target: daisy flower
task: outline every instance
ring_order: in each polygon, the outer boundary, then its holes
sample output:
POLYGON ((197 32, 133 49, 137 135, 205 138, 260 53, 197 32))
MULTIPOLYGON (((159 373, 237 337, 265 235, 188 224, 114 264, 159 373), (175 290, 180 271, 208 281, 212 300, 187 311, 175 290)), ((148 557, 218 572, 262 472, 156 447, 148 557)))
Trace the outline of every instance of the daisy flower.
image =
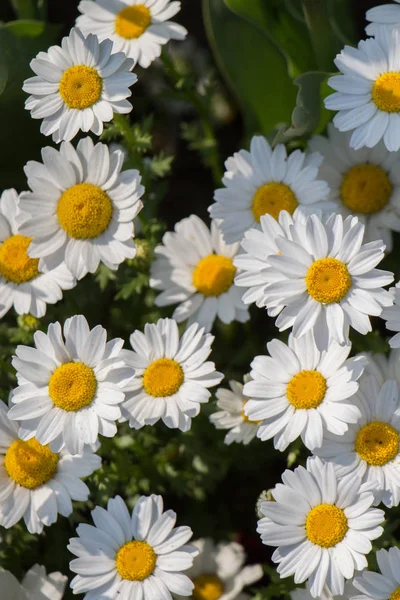
POLYGON ((236 272, 233 260, 239 249, 239 243, 226 245, 215 221, 211 222, 211 231, 199 217, 192 215, 175 224, 175 232, 167 232, 163 237, 163 244, 155 248, 156 259, 151 266, 150 286, 163 292, 155 299, 156 306, 164 306, 180 302, 173 314, 173 318, 180 322, 187 320, 189 325, 195 322, 204 327, 206 331, 210 331, 217 316, 226 325, 235 320, 243 323, 249 319, 248 311, 241 298, 242 293, 233 282, 236 272))
POLYGON ((359 477, 343 479, 339 481, 331 464, 324 464, 317 458, 307 460, 307 469, 300 466, 293 471, 287 470, 282 475, 283 484, 278 484, 272 491, 274 500, 261 503, 261 511, 264 516, 258 523, 258 531, 264 544, 278 547, 272 556, 273 561, 279 564, 277 570, 282 578, 293 575, 296 585, 309 579, 311 597, 320 597, 326 583, 332 595, 344 595, 344 579, 352 579, 355 570, 361 570, 367 567, 365 555, 371 551, 371 541, 382 535, 383 529, 379 525, 384 521, 384 511, 371 508, 374 498, 372 492, 364 490, 359 477))
POLYGON ((194 546, 199 549, 199 554, 195 559, 192 567, 188 570, 187 574, 194 583, 193 597, 197 600, 248 600, 250 596, 241 592, 243 588, 256 582, 262 578, 263 572, 261 565, 252 565, 244 566, 246 555, 243 547, 235 542, 225 542, 217 545, 209 537, 192 542, 194 546))
MULTIPOLYGON (((392 273, 374 268, 383 259, 385 246, 379 241, 363 244, 365 226, 355 217, 344 218, 340 215, 332 214, 328 216, 309 215, 303 220, 294 222, 291 228, 291 239, 279 235, 274 240, 280 252, 267 257, 264 264, 271 267, 270 282, 264 289, 264 304, 269 308, 277 308, 280 312, 275 324, 281 331, 293 327, 293 335, 298 338, 313 329, 318 348, 326 348, 331 337, 341 345, 348 343, 350 326, 363 335, 372 330, 368 315, 379 316, 384 306, 390 306, 393 302, 392 295, 381 287, 390 283, 393 279, 392 273)), ((270 215, 264 219, 274 220, 270 215)))
POLYGON ((113 43, 109 38, 99 43, 98 36, 90 34, 86 37, 78 29, 73 28, 68 37, 63 38, 61 46, 51 46, 47 52, 41 52, 31 61, 30 66, 36 75, 26 80, 23 85, 23 90, 30 95, 25 104, 25 108, 31 111, 31 118, 43 120, 40 130, 43 135, 52 135, 54 142, 58 143, 63 140, 69 141, 81 130, 85 132, 91 131, 98 136, 103 133, 103 122, 111 121, 114 113, 129 113, 133 107, 127 99, 131 94, 130 88, 137 80, 137 76, 130 72, 135 63, 122 52, 112 53, 113 43))
POLYGON ((359 389, 353 400, 354 404, 360 409, 361 416, 357 423, 349 426, 348 431, 342 435, 337 435, 327 432, 324 437, 322 447, 315 450, 316 454, 333 464, 339 477, 343 477, 348 475, 360 477, 363 482, 368 482, 375 485, 375 504, 382 502, 389 508, 399 505, 400 499, 400 451, 399 447, 400 435, 399 389, 396 381, 388 380, 381 387, 373 376, 362 376, 359 389))
POLYGON ((69 142, 62 143, 59 151, 50 147, 42 149, 43 164, 35 161, 29 161, 24 169, 32 192, 21 193, 20 208, 29 216, 20 227, 20 233, 34 238, 29 247, 29 257, 44 259, 38 264, 58 264, 64 261, 76 278, 81 279, 89 272, 94 273, 101 261, 111 269, 117 269, 119 264, 127 258, 133 258, 137 252, 133 241, 134 229, 133 221, 143 206, 140 199, 145 189, 140 185, 141 177, 137 170, 128 170, 121 172, 123 161, 123 153, 119 151, 110 152, 105 143, 94 144, 88 136, 79 141, 76 151, 69 142))
POLYGON ((89 495, 89 489, 80 479, 89 475, 101 467, 101 459, 88 447, 80 456, 73 456, 64 449, 57 453, 51 451, 48 445, 43 445, 34 437, 26 441, 18 438, 18 425, 8 419, 6 406, 0 401, 0 524, 8 529, 23 518, 30 533, 42 533, 43 527, 56 523, 58 514, 67 517, 74 511, 71 500, 86 501, 89 495))
POLYGON ((47 575, 45 567, 36 564, 27 572, 21 584, 10 571, 0 571, 0 588, 4 597, 10 600, 61 600, 63 595, 67 580, 67 577, 58 572, 54 572, 47 575))
POLYGON ((223 388, 219 388, 216 393, 217 401, 217 405, 221 410, 210 415, 209 420, 214 424, 217 429, 230 429, 226 435, 224 440, 225 444, 229 445, 234 442, 248 444, 256 437, 260 422, 251 420, 245 415, 244 408, 248 401, 248 397, 243 394, 243 384, 233 380, 229 381, 230 390, 223 388))
POLYGON ((163 500, 161 496, 152 495, 148 497, 141 496, 137 502, 131 515, 122 499, 118 496, 108 501, 107 510, 97 506, 91 513, 94 525, 82 524, 78 526, 77 533, 79 537, 70 539, 69 549, 77 558, 71 561, 70 570, 77 574, 70 584, 74 594, 86 593, 83 600, 91 600, 104 597, 110 600, 157 600, 161 598, 171 600, 171 593, 190 597, 194 586, 188 577, 181 572, 192 566, 194 557, 199 553, 196 547, 186 544, 192 536, 191 528, 185 526, 175 528, 176 514, 173 510, 163 511, 163 500))
POLYGON ((211 395, 207 388, 218 385, 224 376, 215 370, 215 363, 206 360, 211 352, 211 347, 214 337, 207 333, 196 323, 190 326, 180 339, 177 323, 172 319, 159 319, 156 324, 146 324, 143 332, 136 330, 130 337, 130 342, 134 352, 127 350, 122 353, 126 364, 135 369, 135 378, 125 387, 126 399, 122 407, 123 417, 128 420, 131 427, 138 429, 146 425, 154 425, 160 418, 168 428, 179 428, 182 432, 191 428, 191 419, 200 413, 200 404, 208 402, 211 395))
MULTIPOLYGON (((357 592, 353 585, 352 581, 347 581, 344 587, 344 591, 342 595, 333 596, 326 584, 325 584, 319 597, 320 600, 348 600, 354 596, 357 592)), ((308 581, 305 588, 297 588, 290 592, 290 596, 291 600, 312 600, 313 598, 310 592, 310 586, 308 581)))
POLYGON ((311 150, 320 152, 325 158, 320 168, 319 175, 328 182, 331 191, 329 197, 336 205, 335 212, 339 212, 346 217, 352 214, 357 216, 366 226, 365 235, 365 241, 383 240, 386 246, 386 252, 390 252, 392 248, 392 231, 400 231, 400 160, 396 153, 389 152, 381 140, 373 149, 364 148, 360 150, 353 150, 349 145, 350 137, 349 132, 341 133, 329 123, 328 128, 328 138, 319 135, 312 138, 309 143, 311 150))
POLYGON ((257 226, 262 215, 270 214, 277 220, 281 210, 287 210, 291 215, 300 204, 313 213, 317 209, 330 209, 332 205, 323 201, 330 191, 326 182, 317 180, 318 169, 322 161, 322 156, 316 153, 306 155, 298 149, 287 156, 285 145, 278 145, 272 150, 266 139, 261 136, 256 136, 251 139, 250 152, 241 150, 225 162, 226 170, 222 182, 225 187, 215 191, 214 198, 216 202, 209 207, 211 217, 220 220, 219 224, 226 242, 230 244, 241 240, 248 229, 257 226))
POLYGON ((334 61, 342 75, 331 77, 327 82, 336 92, 325 99, 325 106, 329 109, 338 111, 333 120, 334 125, 341 131, 353 131, 350 140, 350 146, 357 150, 365 146, 372 148, 382 139, 388 151, 397 151, 400 147, 400 61, 398 49, 400 42, 400 29, 381 26, 377 30, 374 38, 360 41, 357 48, 346 46, 334 61))
MULTIPOLYGON (((368 36, 374 36, 380 29, 382 25, 387 27, 390 26, 400 26, 400 6, 396 6, 395 4, 386 4, 384 5, 376 6, 368 10, 367 11, 365 16, 366 20, 371 22, 365 29, 368 36)), ((400 3, 400 0, 393 0, 396 2, 400 3)))
POLYGON ((359 356, 364 356, 367 360, 363 375, 370 375, 374 377, 380 387, 388 380, 394 380, 400 385, 400 349, 392 349, 388 355, 366 352, 359 356))
POLYGON ((384 599, 391 600, 397 600, 400 596, 400 550, 396 547, 392 547, 388 550, 382 549, 376 553, 376 557, 380 573, 372 572, 366 570, 354 579, 354 587, 362 593, 358 595, 353 595, 353 600, 380 600, 384 599))
POLYGON ((65 447, 71 454, 83 453, 84 445, 96 443, 99 434, 112 438, 117 432, 115 421, 121 417, 120 406, 125 397, 123 387, 134 377, 134 371, 124 363, 121 351, 124 340, 116 338, 106 343, 107 331, 99 325, 90 330, 86 318, 80 315, 65 320, 63 340, 60 322, 50 324, 47 334, 38 330, 34 335, 35 348, 19 345, 12 363, 17 372, 19 386, 13 392, 12 401, 14 405, 9 412, 10 418, 21 422, 20 437, 28 441, 34 436, 38 442, 44 445, 50 444, 51 450, 55 452, 65 447))
POLYGON ((76 19, 76 25, 84 34, 93 33, 97 35, 100 40, 111 39, 114 45, 114 50, 121 51, 144 68, 148 68, 153 61, 161 55, 162 46, 168 43, 169 39, 178 40, 184 40, 187 34, 187 30, 179 24, 169 20, 179 12, 181 7, 181 2, 165 0, 121 0, 117 2, 113 0, 82 0, 78 6, 78 10, 83 14, 76 19))
POLYGON ((381 316, 386 322, 386 328, 391 331, 395 331, 397 333, 391 337, 389 341, 390 348, 400 348, 400 280, 396 285, 389 290, 392 295, 393 300, 394 304, 384 309, 381 316))
POLYGON ((19 229, 22 215, 19 211, 19 201, 17 192, 12 188, 3 192, 0 198, 0 317, 4 316, 13 305, 18 314, 30 314, 38 318, 45 316, 47 304, 53 304, 62 299, 62 291, 73 288, 77 283, 64 262, 55 267, 41 265, 39 270, 39 259, 30 258, 28 254, 32 239, 21 234, 19 229))
POLYGON ((311 332, 298 339, 291 334, 287 345, 276 338, 266 345, 271 356, 256 356, 252 363, 251 379, 244 387, 244 392, 250 399, 243 409, 248 418, 261 421, 256 435, 263 441, 274 437, 274 447, 283 452, 300 434, 304 444, 312 451, 322 445, 324 429, 341 435, 346 431, 349 423, 356 423, 361 414, 351 399, 358 389, 357 381, 362 374, 366 361, 362 356, 348 360, 351 345, 340 346, 333 340, 326 351, 319 352, 311 332))

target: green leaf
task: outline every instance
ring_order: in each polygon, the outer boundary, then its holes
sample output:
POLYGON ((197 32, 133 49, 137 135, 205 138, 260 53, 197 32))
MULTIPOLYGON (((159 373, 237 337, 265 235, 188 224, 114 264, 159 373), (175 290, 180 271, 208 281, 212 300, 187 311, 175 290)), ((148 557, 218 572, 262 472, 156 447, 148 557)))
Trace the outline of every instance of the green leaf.
POLYGON ((358 40, 353 16, 351 3, 346 0, 327 0, 328 13, 331 26, 337 38, 344 44, 355 45, 358 40))
POLYGON ((204 20, 209 41, 215 55, 216 61, 228 84, 236 96, 243 112, 247 133, 251 135, 257 132, 267 135, 279 124, 290 122, 290 116, 295 100, 295 87, 288 73, 286 59, 273 42, 258 29, 229 10, 222 0, 203 0, 204 20))
POLYGON ((14 9, 17 14, 19 19, 34 19, 37 15, 37 11, 34 0, 11 0, 12 5, 14 9))

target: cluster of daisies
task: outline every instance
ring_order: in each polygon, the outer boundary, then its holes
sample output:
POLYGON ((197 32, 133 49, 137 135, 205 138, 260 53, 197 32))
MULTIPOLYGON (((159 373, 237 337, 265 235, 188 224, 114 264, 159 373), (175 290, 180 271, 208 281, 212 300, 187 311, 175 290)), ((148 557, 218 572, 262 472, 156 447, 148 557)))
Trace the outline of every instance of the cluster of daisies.
MULTIPOLYGON (((306 465, 282 473, 282 480, 257 503, 261 541, 276 548, 272 558, 281 577, 293 576, 296 584, 308 583, 291 594, 293 600, 339 596, 361 600, 400 600, 400 551, 394 547, 375 554, 381 574, 368 571, 366 556, 383 531, 384 511, 400 504, 400 284, 388 290, 394 275, 377 267, 392 248, 393 233, 400 230, 400 6, 377 7, 367 13, 369 38, 354 48, 346 47, 334 62, 342 74, 328 80, 335 92, 326 99, 326 107, 338 111, 325 136, 313 136, 305 152, 297 150, 288 155, 283 144, 272 148, 263 137, 254 136, 249 147, 228 158, 222 182, 210 207, 211 227, 195 215, 181 220, 156 249, 149 285, 157 291, 156 306, 176 305, 172 316, 132 332, 129 350, 122 339, 107 340, 107 331, 99 325, 92 329, 80 314, 35 333, 33 347, 17 346, 13 360, 18 385, 0 408, 0 525, 8 529, 23 519, 29 532, 36 534, 72 512, 74 501, 87 501, 90 490, 82 480, 102 467, 98 452, 102 437, 115 437, 119 421, 136 430, 162 421, 166 427, 186 432, 223 377, 209 357, 214 339, 210 332, 217 319, 225 324, 248 321, 250 303, 266 310, 280 331, 290 330, 287 343, 275 338, 267 344, 268 355, 256 356, 242 382, 234 381, 216 391, 218 411, 209 417, 216 428, 226 430, 225 444, 272 440, 275 448, 283 453, 298 437, 311 453, 306 465), (390 357, 361 354, 351 357, 350 329, 364 335, 372 330, 370 317, 382 317, 392 332, 390 357)), ((165 0, 81 0, 75 27, 60 45, 39 53, 30 66, 36 75, 23 83, 32 118, 42 120, 41 131, 60 146, 42 148, 42 162, 30 161, 25 167, 29 191, 6 190, 0 198, 0 317, 13 307, 18 314, 44 317, 47 305, 61 301, 62 294, 102 263, 114 271, 124 260, 135 257, 134 221, 141 209, 144 192, 139 171, 123 170, 124 152, 86 137, 71 143, 79 131, 99 136, 113 115, 131 112, 130 89, 137 79, 133 66, 149 67, 169 39, 183 40, 188 32, 170 19, 180 10, 180 2, 165 0)), ((131 513, 119 495, 92 511, 93 524, 80 524, 70 544, 73 592, 89 600, 168 600, 191 596, 197 600, 242 600, 248 597, 242 590, 262 578, 261 565, 244 566, 246 558, 241 544, 200 539, 190 544, 192 532, 188 526, 175 527, 177 514, 164 508, 161 496, 140 496, 131 513)), ((35 564, 21 584, 7 570, 0 573, 2 591, 9 598, 60 600, 67 578, 35 564)))

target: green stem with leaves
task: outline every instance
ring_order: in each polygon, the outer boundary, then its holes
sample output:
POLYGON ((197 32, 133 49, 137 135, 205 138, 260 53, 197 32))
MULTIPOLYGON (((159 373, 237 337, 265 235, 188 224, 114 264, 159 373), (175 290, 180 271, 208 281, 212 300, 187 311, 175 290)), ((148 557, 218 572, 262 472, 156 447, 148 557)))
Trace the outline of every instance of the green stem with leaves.
POLYGON ((321 71, 332 72, 333 61, 336 51, 336 47, 334 35, 329 21, 326 0, 302 0, 303 11, 313 47, 318 66, 321 71))

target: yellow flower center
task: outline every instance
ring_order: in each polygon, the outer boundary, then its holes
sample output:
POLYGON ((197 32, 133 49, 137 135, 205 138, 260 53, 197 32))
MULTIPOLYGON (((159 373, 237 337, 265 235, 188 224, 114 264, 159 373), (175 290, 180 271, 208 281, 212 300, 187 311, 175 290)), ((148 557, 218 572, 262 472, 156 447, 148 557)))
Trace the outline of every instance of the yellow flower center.
POLYGON ((6 453, 4 461, 4 465, 8 475, 11 479, 19 485, 29 489, 34 489, 44 484, 52 479, 57 470, 58 460, 58 455, 50 451, 48 445, 42 445, 34 438, 27 441, 17 439, 11 444, 6 453))
POLYGON ((319 302, 328 304, 341 301, 346 295, 350 289, 352 284, 352 280, 346 265, 340 261, 334 258, 324 258, 315 261, 309 268, 305 279, 307 290, 310 296, 319 302))
POLYGON ((83 65, 78 65, 68 68, 63 74, 59 86, 59 92, 66 105, 72 109, 85 109, 92 106, 100 99, 103 85, 102 79, 98 73, 94 68, 83 65))
POLYGON ((121 10, 117 16, 115 22, 115 32, 120 36, 126 39, 138 39, 147 29, 151 23, 151 12, 145 5, 139 4, 135 4, 135 5, 127 7, 121 10))
POLYGON ((260 217, 266 214, 269 214, 277 220, 282 209, 285 210, 292 214, 298 206, 298 202, 295 195, 292 191, 290 187, 282 183, 272 182, 263 185, 256 191, 253 197, 252 210, 255 220, 260 223, 260 217))
POLYGON ((400 587, 399 587, 395 589, 389 597, 389 600, 400 600, 400 587))
POLYGON ((92 369, 86 365, 80 362, 72 362, 63 364, 56 369, 50 378, 49 383, 49 394, 55 405, 60 408, 66 411, 77 411, 91 403, 95 395, 97 388, 97 381, 92 369))
POLYGON ((194 589, 192 595, 195 600, 217 600, 223 595, 224 591, 224 584, 218 576, 214 574, 201 574, 193 580, 194 585, 194 589))
POLYGON ((245 415, 244 408, 248 401, 246 400, 247 401, 243 401, 242 407, 243 406, 241 414, 243 421, 247 423, 258 424, 264 421, 262 420, 251 420, 250 418, 245 415))
POLYGON ((29 257, 27 251, 32 238, 18 234, 10 237, 1 244, 0 249, 0 275, 7 281, 20 284, 32 280, 40 274, 38 269, 39 259, 33 259, 29 257))
POLYGON ((313 543, 322 547, 327 548, 334 546, 340 542, 344 537, 348 529, 347 519, 343 510, 334 505, 328 504, 320 504, 311 509, 307 516, 305 525, 307 538, 313 543))
POLYGON ((218 296, 227 291, 232 286, 236 271, 231 259, 221 255, 211 254, 200 260, 193 272, 193 285, 199 292, 206 296, 218 296))
POLYGON ((143 377, 143 385, 144 389, 150 396, 157 397, 167 397, 171 396, 177 392, 181 386, 184 380, 184 374, 182 368, 179 363, 174 360, 166 358, 162 358, 155 361, 146 368, 143 377))
POLYGON ((366 163, 357 165, 347 171, 343 178, 341 186, 341 195, 343 203, 352 211, 364 214, 369 214, 378 212, 386 206, 392 194, 392 185, 385 170, 376 165, 366 163))
POLYGON ((297 409, 310 409, 318 407, 325 397, 327 386, 325 377, 317 371, 303 370, 292 377, 287 386, 286 393, 289 402, 297 409))
POLYGON ((372 98, 376 105, 381 111, 388 112, 400 112, 400 72, 388 72, 380 76, 375 82, 372 89, 372 98))
POLYGON ((399 433, 389 424, 377 421, 368 424, 361 428, 358 433, 355 442, 355 449, 361 459, 365 460, 369 465, 378 466, 382 466, 394 459, 399 451, 399 433))
POLYGON ((116 567, 121 577, 126 580, 133 581, 142 581, 150 576, 153 572, 156 565, 156 555, 152 547, 143 541, 132 541, 123 545, 119 550, 116 556, 116 567))
POLYGON ((71 238, 82 239, 89 239, 97 237, 106 230, 110 222, 112 216, 113 210, 112 202, 104 190, 95 185, 87 183, 82 183, 73 186, 65 191, 60 197, 57 208, 57 216, 61 226, 71 238))

